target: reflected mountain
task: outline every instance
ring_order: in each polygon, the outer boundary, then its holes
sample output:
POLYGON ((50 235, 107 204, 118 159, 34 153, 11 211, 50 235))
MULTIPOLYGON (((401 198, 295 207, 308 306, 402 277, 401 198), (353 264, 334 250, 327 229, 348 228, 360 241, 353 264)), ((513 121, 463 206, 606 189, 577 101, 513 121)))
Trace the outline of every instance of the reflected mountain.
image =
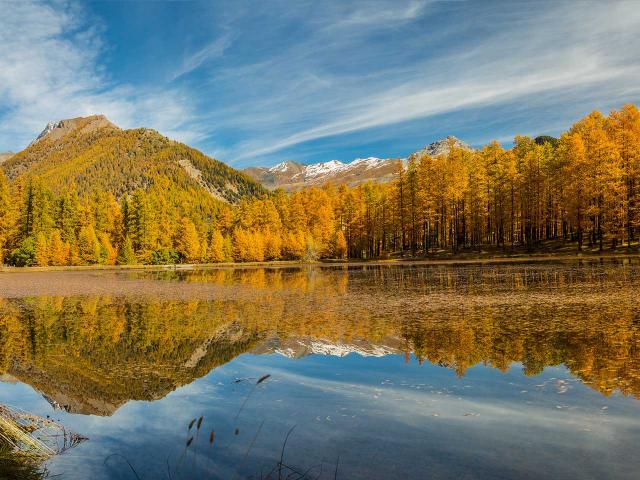
POLYGON ((220 311, 210 304, 163 303, 159 304, 121 304, 106 298, 65 298, 59 297, 4 304, 0 353, 3 370, 15 378, 36 388, 56 407, 79 413, 109 415, 128 400, 155 400, 207 373, 212 369, 253 348, 258 340, 257 332, 245 330, 238 322, 224 322, 220 311))
POLYGON ((607 396, 617 390, 640 399, 640 320, 638 264, 614 264, 563 267, 540 265, 407 268, 397 267, 212 270, 108 274, 105 284, 138 285, 139 279, 167 289, 161 300, 146 297, 139 290, 123 296, 121 287, 112 295, 32 296, 0 299, 0 381, 21 381, 38 390, 54 407, 81 414, 110 415, 129 400, 157 400, 243 354, 280 354, 294 359, 313 354, 343 356, 353 354, 364 356, 398 355, 398 363, 414 358, 448 368, 459 376, 478 363, 506 370, 514 363, 521 363, 525 375, 537 375, 547 366, 564 364, 581 381, 607 396), (196 300, 184 301, 183 293, 196 284, 196 300), (207 298, 202 287, 215 287, 215 298, 207 298))
POLYGON ((315 354, 342 357, 351 354, 357 354, 364 357, 377 357, 402 353, 402 347, 403 343, 401 339, 391 337, 375 343, 362 339, 353 339, 349 342, 333 342, 326 339, 309 337, 291 337, 284 339, 277 337, 271 337, 250 352, 256 354, 279 354, 293 359, 315 354))

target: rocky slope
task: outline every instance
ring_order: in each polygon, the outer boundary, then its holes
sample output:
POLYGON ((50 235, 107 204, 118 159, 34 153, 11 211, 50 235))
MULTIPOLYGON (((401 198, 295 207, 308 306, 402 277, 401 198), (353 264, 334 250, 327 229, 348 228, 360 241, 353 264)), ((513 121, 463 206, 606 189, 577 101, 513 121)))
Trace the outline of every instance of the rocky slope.
MULTIPOLYGON (((344 184, 352 186, 364 183, 368 181, 385 182, 390 181, 394 176, 400 162, 406 163, 406 159, 394 158, 383 159, 375 157, 357 158, 348 164, 337 160, 306 165, 291 161, 286 161, 272 167, 250 167, 242 171, 270 189, 281 188, 290 191, 312 186, 320 186, 327 183, 344 184)), ((419 156, 425 154, 435 156, 446 154, 452 146, 472 150, 469 146, 455 137, 451 136, 432 143, 413 154, 419 156)))
POLYGON ((74 183, 81 193, 90 193, 96 190, 111 191, 117 198, 138 188, 149 188, 153 186, 184 194, 185 197, 208 196, 220 201, 235 202, 244 197, 265 193, 263 187, 246 175, 188 146, 169 139, 154 130, 142 128, 127 130, 121 129, 101 115, 57 121, 48 124, 41 134, 25 149, 3 162, 1 168, 10 180, 37 176, 55 191, 74 183))
POLYGON ((14 154, 13 152, 0 152, 0 164, 4 163, 7 160, 11 158, 14 154))

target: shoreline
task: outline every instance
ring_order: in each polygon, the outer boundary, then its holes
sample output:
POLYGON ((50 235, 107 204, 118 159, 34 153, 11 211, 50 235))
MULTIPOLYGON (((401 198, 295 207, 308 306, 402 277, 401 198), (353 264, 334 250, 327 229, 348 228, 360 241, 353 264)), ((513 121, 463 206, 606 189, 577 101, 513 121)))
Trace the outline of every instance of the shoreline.
POLYGON ((221 269, 268 268, 292 268, 313 266, 322 268, 341 267, 382 266, 390 266, 478 264, 498 264, 521 263, 551 261, 559 261, 629 259, 640 259, 640 250, 633 251, 565 253, 545 253, 492 255, 474 254, 453 254, 429 257, 413 257, 363 260, 363 259, 348 260, 330 259, 314 261, 285 260, 279 261, 255 262, 232 262, 187 264, 150 265, 146 264, 126 265, 88 265, 70 266, 22 267, 0 266, 0 273, 13 273, 73 271, 165 271, 221 269))

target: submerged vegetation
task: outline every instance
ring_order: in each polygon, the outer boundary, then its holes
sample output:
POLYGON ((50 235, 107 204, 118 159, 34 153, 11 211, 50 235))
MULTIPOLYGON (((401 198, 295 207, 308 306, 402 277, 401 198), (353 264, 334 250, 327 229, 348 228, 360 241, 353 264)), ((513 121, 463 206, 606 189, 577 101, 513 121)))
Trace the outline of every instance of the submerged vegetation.
MULTIPOLYGON (((448 153, 434 158, 421 154, 398 164, 395 180, 386 184, 313 188, 289 194, 279 191, 267 193, 247 178, 196 152, 145 131, 111 132, 67 166, 44 140, 2 166, 10 175, 9 182, 0 169, 0 255, 7 264, 20 265, 159 264, 330 258, 369 258, 408 254, 414 256, 485 248, 538 250, 548 241, 582 250, 586 245, 599 249, 637 246, 640 223, 640 113, 635 105, 627 105, 605 117, 596 111, 576 123, 558 139, 516 136, 513 148, 506 150, 496 141, 477 151, 451 146, 448 153), (221 187, 234 203, 224 203, 203 191, 202 181, 210 188, 219 180, 218 170, 225 175, 221 187), (179 165, 184 159, 204 177, 190 178, 179 165), (135 178, 108 183, 132 169, 135 178), (79 169, 98 158, 88 175, 79 169), (38 152, 48 159, 38 164, 38 152)), ((92 138, 78 137, 77 142, 88 142, 92 138)))
POLYGON ((0 405, 0 480, 33 480, 46 478, 47 474, 44 466, 44 462, 56 455, 76 446, 87 439, 67 430, 61 425, 48 418, 43 418, 11 408, 5 405, 0 405))

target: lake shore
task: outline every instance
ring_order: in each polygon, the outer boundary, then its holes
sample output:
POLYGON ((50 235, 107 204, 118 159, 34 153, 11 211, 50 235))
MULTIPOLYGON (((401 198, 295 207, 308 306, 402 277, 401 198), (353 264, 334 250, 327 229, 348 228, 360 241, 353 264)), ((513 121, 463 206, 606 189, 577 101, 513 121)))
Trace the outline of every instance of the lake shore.
POLYGON ((341 266, 373 266, 396 265, 431 265, 501 263, 586 260, 626 258, 640 258, 640 251, 637 247, 630 249, 621 249, 610 251, 585 250, 581 252, 570 252, 566 251, 558 252, 535 252, 531 253, 517 252, 467 252, 455 254, 448 252, 440 252, 427 257, 421 256, 410 256, 382 259, 378 258, 369 260, 357 259, 348 260, 334 259, 328 259, 313 261, 288 260, 257 262, 227 262, 215 263, 151 265, 147 264, 125 265, 91 265, 69 266, 24 267, 0 266, 0 273, 74 271, 132 271, 141 270, 150 271, 235 268, 287 268, 305 266, 332 267, 341 266))

